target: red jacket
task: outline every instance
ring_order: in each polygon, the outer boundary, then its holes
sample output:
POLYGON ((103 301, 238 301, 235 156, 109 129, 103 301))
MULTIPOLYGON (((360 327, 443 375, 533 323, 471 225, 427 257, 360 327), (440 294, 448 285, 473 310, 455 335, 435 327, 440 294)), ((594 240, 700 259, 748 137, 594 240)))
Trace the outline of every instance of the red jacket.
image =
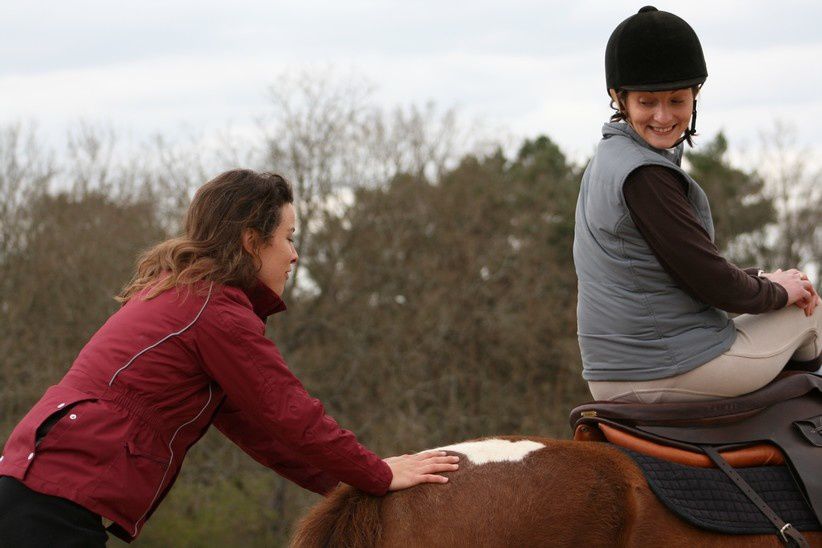
POLYGON ((324 494, 341 481, 378 496, 387 491, 392 475, 389 467, 326 414, 320 401, 311 398, 287 367, 275 344, 264 336, 266 316, 286 308, 278 296, 261 283, 251 291, 204 282, 190 291, 171 289, 146 302, 137 295, 110 317, 82 350, 61 383, 51 387, 11 433, 0 459, 0 474, 16 478, 35 491, 69 499, 114 522, 109 531, 128 541, 138 536, 141 528, 174 483, 188 449, 201 438, 212 423, 253 458, 303 487, 324 494), (70 407, 37 444, 36 431, 47 418, 70 407))

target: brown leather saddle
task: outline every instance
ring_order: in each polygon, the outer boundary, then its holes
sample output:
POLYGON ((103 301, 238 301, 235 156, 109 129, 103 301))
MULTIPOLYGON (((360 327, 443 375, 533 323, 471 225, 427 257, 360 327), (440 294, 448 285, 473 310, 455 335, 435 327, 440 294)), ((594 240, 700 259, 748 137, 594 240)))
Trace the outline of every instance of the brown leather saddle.
POLYGON ((576 440, 609 441, 638 452, 693 466, 716 466, 727 475, 773 524, 783 542, 807 547, 805 539, 791 524, 783 521, 757 494, 734 469, 729 462, 736 466, 758 466, 785 462, 817 518, 822 522, 822 375, 796 371, 783 373, 768 385, 757 391, 738 397, 700 402, 643 404, 600 401, 582 404, 571 411, 570 422, 576 440))

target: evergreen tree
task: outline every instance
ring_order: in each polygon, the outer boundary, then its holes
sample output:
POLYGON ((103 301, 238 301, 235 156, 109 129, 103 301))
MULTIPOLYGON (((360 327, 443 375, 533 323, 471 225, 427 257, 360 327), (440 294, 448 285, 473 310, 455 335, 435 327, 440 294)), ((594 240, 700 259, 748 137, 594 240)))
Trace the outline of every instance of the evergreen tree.
POLYGON ((713 140, 686 154, 690 174, 706 192, 710 203, 716 232, 716 244, 719 250, 744 267, 754 264, 763 253, 763 247, 767 240, 765 232, 766 226, 775 220, 775 210, 772 202, 765 193, 764 182, 755 172, 746 172, 731 166, 728 156, 728 145, 726 137, 720 131, 713 140))

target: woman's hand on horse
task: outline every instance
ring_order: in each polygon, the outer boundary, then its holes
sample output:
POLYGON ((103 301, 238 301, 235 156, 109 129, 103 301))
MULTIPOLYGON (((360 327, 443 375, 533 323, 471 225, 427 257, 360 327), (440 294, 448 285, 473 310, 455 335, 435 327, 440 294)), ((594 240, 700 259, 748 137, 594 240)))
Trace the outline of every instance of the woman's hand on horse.
POLYGON ((786 306, 793 304, 800 308, 804 309, 806 316, 812 315, 816 306, 820 303, 820 299, 815 289, 806 274, 796 269, 792 269, 785 271, 779 269, 774 272, 763 276, 782 286, 788 292, 788 300, 786 306))
POLYGON ((391 457, 384 459, 391 469, 393 477, 388 490, 393 491, 404 489, 423 483, 446 483, 449 478, 437 474, 458 470, 459 456, 448 456, 445 451, 431 451, 421 453, 391 457))

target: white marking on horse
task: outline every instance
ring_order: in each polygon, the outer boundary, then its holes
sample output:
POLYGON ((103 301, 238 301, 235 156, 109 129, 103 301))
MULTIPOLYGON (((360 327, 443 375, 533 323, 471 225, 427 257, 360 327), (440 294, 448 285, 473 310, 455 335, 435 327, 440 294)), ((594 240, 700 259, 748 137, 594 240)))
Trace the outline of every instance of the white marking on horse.
POLYGON ((431 451, 446 450, 463 453, 472 464, 479 465, 491 462, 520 462, 530 453, 545 447, 544 444, 530 440, 523 440, 513 441, 502 439, 485 439, 487 440, 472 441, 436 448, 431 451))

